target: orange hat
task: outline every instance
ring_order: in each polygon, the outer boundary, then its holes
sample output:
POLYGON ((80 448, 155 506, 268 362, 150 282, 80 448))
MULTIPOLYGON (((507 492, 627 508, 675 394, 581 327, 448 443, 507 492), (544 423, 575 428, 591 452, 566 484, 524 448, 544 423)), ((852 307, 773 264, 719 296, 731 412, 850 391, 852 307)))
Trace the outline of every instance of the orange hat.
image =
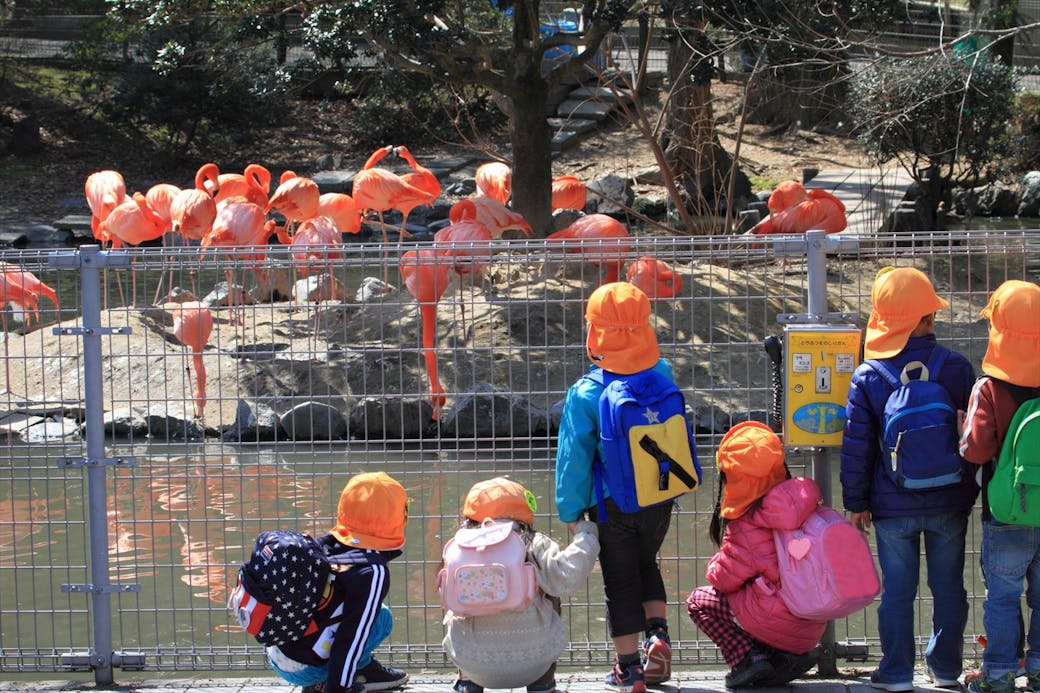
POLYGON ((1040 386, 1040 286, 1021 280, 1009 280, 1000 285, 991 296, 987 305, 981 312, 981 316, 990 320, 989 340, 987 350, 982 362, 982 369, 984 373, 1019 386, 1030 387, 1040 386))
POLYGON ((384 472, 361 473, 350 479, 342 491, 339 499, 337 524, 331 531, 332 535, 343 544, 353 547, 378 550, 390 550, 403 548, 405 541, 404 528, 408 518, 407 499, 406 493, 402 485, 384 472))
POLYGON ((533 525, 534 513, 537 509, 537 502, 533 494, 518 483, 504 477, 497 477, 473 485, 466 496, 463 509, 463 515, 470 520, 481 522, 486 519, 507 519, 533 525))
POLYGON ((784 464, 785 456, 783 446, 776 433, 764 424, 754 421, 745 421, 733 426, 724 436, 720 442, 716 457, 718 470, 726 475, 720 514, 724 519, 734 519, 742 516, 751 505, 774 486, 787 478, 787 470, 784 464))
POLYGON ((877 272, 872 289, 872 309, 866 331, 864 353, 866 358, 886 358, 896 355, 904 349, 911 334, 920 322, 922 318, 948 306, 948 302, 937 296, 930 280, 923 272, 914 268, 895 268, 887 267, 877 272))
POLYGON ((649 297, 641 290, 629 282, 614 282, 601 285, 589 297, 585 316, 589 325, 586 344, 588 356, 593 363, 610 372, 621 374, 632 374, 652 367, 659 361, 660 353, 656 336, 649 322, 651 310, 649 297))

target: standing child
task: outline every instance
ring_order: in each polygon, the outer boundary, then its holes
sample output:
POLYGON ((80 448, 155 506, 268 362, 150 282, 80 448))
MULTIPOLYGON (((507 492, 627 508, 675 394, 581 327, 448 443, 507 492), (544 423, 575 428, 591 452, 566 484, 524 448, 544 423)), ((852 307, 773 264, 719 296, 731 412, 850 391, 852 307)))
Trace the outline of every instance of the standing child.
POLYGON ((710 559, 706 575, 710 585, 696 588, 687 599, 688 613, 700 629, 718 645, 731 671, 724 677, 727 688, 782 685, 798 677, 817 663, 811 652, 824 632, 826 621, 813 621, 794 616, 779 595, 780 571, 773 530, 799 528, 822 501, 820 489, 812 479, 789 478, 782 443, 773 431, 761 423, 749 421, 736 424, 721 440, 717 454, 719 493, 710 529, 712 540, 720 550, 710 559))
MULTIPOLYGON (((1040 691, 1040 527, 1002 523, 994 518, 991 509, 991 482, 1016 410, 1026 401, 1040 396, 1040 286, 1020 280, 1011 280, 1002 284, 992 295, 981 316, 990 320, 989 343, 982 364, 983 375, 972 389, 959 448, 965 460, 982 466, 982 569, 987 589, 983 617, 987 640, 983 655, 981 676, 969 682, 968 688, 975 693, 1013 693, 1019 661, 1018 649, 1024 635, 1027 645, 1025 667, 1029 688, 1040 691), (1030 615, 1028 631, 1024 634, 1020 606, 1024 583, 1030 615)), ((1000 464, 1009 464, 1011 460, 1002 459, 1000 464)))
POLYGON ((276 672, 291 683, 305 687, 304 692, 359 693, 397 688, 407 683, 408 676, 405 672, 385 666, 372 656, 374 650, 391 633, 393 622, 390 610, 383 602, 389 590, 388 562, 401 555, 405 540, 404 530, 408 517, 406 492, 400 484, 384 472, 358 474, 348 481, 339 498, 337 523, 330 533, 317 540, 333 559, 359 559, 360 563, 343 565, 342 570, 333 573, 315 613, 313 626, 298 640, 279 646, 268 646, 269 661, 276 672))
MULTIPOLYGON (((647 683, 661 683, 671 675, 671 647, 668 633, 666 592, 656 557, 669 528, 674 502, 658 504, 633 512, 622 512, 610 494, 608 486, 597 479, 593 467, 602 452, 600 441, 600 398, 604 390, 603 380, 584 376, 569 387, 561 419, 556 460, 556 501, 559 518, 572 526, 587 515, 599 526, 600 554, 609 630, 616 652, 616 664, 605 680, 605 688, 620 693, 643 693, 647 683)), ((658 342, 650 323, 650 301, 644 292, 628 282, 613 282, 600 286, 589 296, 586 312, 587 330, 586 349, 593 366, 591 374, 607 373, 629 375, 652 369, 672 380, 671 366, 660 358, 658 342)))
POLYGON ((462 617, 448 610, 445 617, 446 633, 443 642, 445 652, 459 668, 459 678, 452 688, 458 693, 481 693, 486 688, 515 688, 525 686, 530 693, 555 691, 556 661, 568 643, 566 628, 560 616, 560 598, 577 592, 585 586, 599 551, 597 526, 589 521, 577 522, 572 528, 573 540, 563 549, 551 538, 532 529, 537 506, 534 495, 517 482, 501 477, 474 484, 467 494, 463 509, 463 528, 477 528, 488 522, 509 523, 527 547, 526 557, 536 569, 538 590, 532 601, 523 610, 462 617))
POLYGON ((850 383, 841 453, 840 477, 844 504, 854 525, 864 533, 874 526, 883 589, 878 610, 878 625, 883 659, 870 676, 870 685, 893 693, 912 691, 916 646, 914 618, 920 567, 920 544, 923 536, 929 588, 933 597, 930 641, 925 653, 929 676, 936 686, 956 688, 962 669, 963 634, 969 606, 963 580, 967 520, 979 489, 957 451, 957 412, 965 411, 974 377, 970 363, 961 355, 938 345, 935 335, 935 313, 949 304, 937 296, 929 278, 917 269, 906 267, 879 271, 872 288, 872 309, 865 335, 864 354, 868 360, 855 369, 850 383), (929 409, 945 416, 896 439, 892 448, 885 442, 889 415, 900 408, 894 383, 909 384, 912 379, 940 385, 918 411, 926 410, 941 398, 948 401, 942 409, 929 409), (916 455, 903 456, 913 438, 923 441, 916 455), (934 468, 943 459, 943 469, 934 468))

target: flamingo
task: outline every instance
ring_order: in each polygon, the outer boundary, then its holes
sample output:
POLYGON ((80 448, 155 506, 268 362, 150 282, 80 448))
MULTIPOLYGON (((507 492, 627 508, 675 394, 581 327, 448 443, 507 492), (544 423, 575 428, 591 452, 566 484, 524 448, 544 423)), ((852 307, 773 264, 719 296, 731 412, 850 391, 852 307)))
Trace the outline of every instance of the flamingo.
POLYGON ((414 171, 406 173, 401 176, 407 183, 427 192, 431 197, 431 202, 441 195, 441 184, 434 173, 417 162, 406 146, 400 145, 393 149, 395 155, 406 160, 414 171))
POLYGON ((167 225, 162 217, 150 207, 145 196, 138 192, 113 209, 101 224, 99 230, 105 240, 109 240, 114 248, 118 248, 124 245, 136 245, 163 237, 167 225))
POLYGON ((172 202, 181 191, 180 188, 169 183, 159 183, 149 188, 145 195, 146 201, 149 207, 164 223, 163 234, 171 229, 172 224, 171 215, 171 210, 172 202))
POLYGON ((172 231, 179 234, 186 240, 201 240, 211 229, 217 213, 217 208, 213 198, 204 191, 196 188, 188 188, 180 191, 170 204, 170 218, 172 231))
POLYGON ((492 238, 501 239, 505 231, 515 229, 530 237, 532 233, 530 225, 522 216, 491 197, 476 197, 458 201, 449 209, 449 220, 454 223, 467 219, 472 219, 483 223, 490 231, 492 238))
POLYGON ((483 164, 476 169, 475 177, 477 196, 485 196, 496 200, 504 205, 508 203, 511 193, 511 186, 512 172, 508 164, 496 161, 483 164))
MULTIPOLYGON (((382 213, 391 209, 396 209, 409 212, 419 204, 428 204, 419 200, 428 200, 432 202, 428 192, 406 182, 403 178, 388 170, 374 166, 388 154, 393 151, 393 147, 389 145, 375 151, 366 162, 363 169, 356 174, 353 181, 352 193, 353 199, 358 209, 377 212, 385 244, 388 239, 382 213)), ((405 229, 406 218, 402 220, 400 232, 402 237, 410 236, 405 229)))
POLYGON ((582 244, 568 250, 582 254, 587 261, 606 268, 603 284, 618 281, 620 270, 630 249, 628 244, 620 239, 629 239, 629 232, 621 222, 607 215, 597 213, 580 217, 569 226, 546 237, 546 241, 557 242, 571 240, 579 240, 582 244))
POLYGON ((269 212, 273 209, 286 218, 288 224, 294 222, 298 223, 316 216, 319 205, 320 192, 317 183, 310 178, 298 176, 292 171, 285 171, 280 178, 280 183, 276 190, 267 203, 265 211, 269 212))
POLYGON ((808 199, 807 191, 802 183, 792 179, 780 182, 773 191, 768 199, 767 206, 771 216, 779 213, 808 199))
MULTIPOLYGON (((29 325, 34 317, 39 318, 39 299, 41 295, 49 298, 56 308, 60 307, 55 291, 30 272, 10 263, 0 261, 0 305, 10 306, 24 316, 24 324, 29 325)), ((9 338, 6 313, 0 313, 0 321, 4 334, 4 360, 7 391, 10 392, 10 360, 8 356, 8 348, 9 338)))
POLYGON ((587 188, 579 179, 572 175, 562 175, 552 180, 551 188, 552 192, 551 205, 553 212, 560 209, 577 210, 583 210, 587 201, 587 188))
POLYGON ((216 163, 209 162, 201 166, 196 172, 195 187, 207 192, 218 202, 238 196, 244 197, 249 201, 262 207, 266 206, 270 189, 271 179, 270 170, 259 164, 249 163, 242 174, 232 173, 221 174, 216 163))
POLYGON ((666 263, 651 256, 642 256, 630 265, 625 273, 627 281, 638 287, 652 299, 665 298, 673 298, 680 293, 682 286, 682 278, 666 263))
POLYGON ((419 304, 422 348, 429 382, 430 393, 433 409, 432 420, 439 420, 441 409, 446 401, 445 392, 439 380, 435 347, 436 335, 437 304, 450 283, 450 264, 437 251, 428 249, 406 251, 402 256, 400 263, 400 272, 407 288, 419 304))
POLYGON ((776 234, 796 234, 811 230, 822 230, 829 234, 845 230, 847 223, 844 204, 831 193, 820 189, 810 189, 807 194, 808 199, 760 222, 750 229, 746 235, 776 234))
POLYGON ((206 402, 206 371, 202 354, 213 329, 214 321, 211 311, 200 302, 192 301, 180 305, 172 311, 174 320, 173 331, 174 336, 191 351, 193 364, 195 371, 195 383, 193 388, 194 412, 196 418, 202 421, 206 402))
POLYGON ((295 261, 301 263, 301 274, 306 276, 316 267, 321 270, 320 265, 327 265, 330 260, 342 257, 342 253, 333 249, 342 246, 342 236, 334 221, 330 217, 320 216, 303 221, 291 239, 292 257, 295 261))
MULTIPOLYGON (((232 259, 262 261, 265 253, 256 249, 266 245, 275 225, 273 221, 265 219, 263 208, 240 197, 234 197, 217 204, 217 215, 211 228, 200 241, 201 248, 222 246, 251 249, 252 253, 242 249, 231 254, 232 259)), ((229 300, 232 305, 239 305, 243 297, 236 295, 233 266, 229 266, 225 271, 228 284, 229 300)), ((231 322, 237 321, 236 315, 231 322)))
POLYGON ((356 204, 351 196, 341 193, 325 193, 319 196, 318 207, 315 216, 325 216, 331 218, 341 233, 357 234, 360 230, 361 224, 361 217, 356 204))
POLYGON ((98 234, 98 230, 101 224, 113 210, 123 202, 126 196, 126 189, 124 179, 119 172, 112 170, 102 170, 89 175, 85 182, 85 194, 91 213, 91 231, 98 240, 105 241, 98 234))

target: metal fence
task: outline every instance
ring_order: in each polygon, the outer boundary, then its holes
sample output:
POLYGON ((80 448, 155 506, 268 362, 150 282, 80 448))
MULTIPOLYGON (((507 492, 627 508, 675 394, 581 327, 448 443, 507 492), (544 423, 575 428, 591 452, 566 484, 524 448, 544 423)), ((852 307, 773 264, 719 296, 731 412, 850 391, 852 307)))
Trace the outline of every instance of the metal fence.
MULTIPOLYGON (((433 421, 419 306, 399 277, 400 249, 360 242, 303 260, 283 248, 224 249, 201 256, 197 248, 7 252, 2 256, 56 289, 57 307, 41 296, 38 316, 7 307, 2 313, 4 380, 0 426, 6 437, 0 482, 0 671, 29 672, 114 668, 164 671, 261 669, 264 654, 226 612, 225 602, 239 566, 260 529, 286 526, 320 534, 332 528, 339 491, 350 476, 363 470, 384 469, 403 483, 412 501, 405 553, 391 565, 395 628, 381 658, 404 669, 450 670, 440 646, 442 615, 434 585, 442 545, 457 525, 461 498, 473 481, 505 473, 528 486, 538 498, 537 528, 563 541, 568 532, 555 517, 553 498, 555 424, 566 388, 587 369, 583 344, 583 302, 617 262, 651 254, 672 266, 683 282, 678 296, 655 300, 653 320, 663 349, 692 408, 704 477, 702 489, 683 498, 661 553, 676 662, 680 665, 719 664, 719 652, 685 615, 684 597, 702 581, 707 560, 715 551, 705 534, 716 491, 712 452, 721 434, 736 420, 765 418, 772 402, 771 372, 762 341, 779 332, 778 314, 804 313, 811 282, 825 289, 828 312, 855 314, 865 324, 873 276, 885 265, 914 265, 929 273, 950 305, 937 318, 938 337, 980 365, 988 328, 978 314, 991 290, 1007 278, 1037 279, 1040 231, 1013 231, 843 240, 826 254, 825 277, 807 275, 804 239, 782 258, 770 240, 755 245, 740 237, 638 237, 618 248, 547 245, 541 241, 497 241, 481 272, 458 275, 436 305, 435 351, 447 402, 433 421), (208 294, 216 324, 198 360, 172 335, 174 301, 208 294), (229 279, 243 287, 245 304, 224 307, 214 286, 229 279), (203 416, 193 415, 199 359, 208 374, 203 416)), ((605 666, 611 653, 597 568, 583 593, 564 601, 572 641, 560 664, 605 666)), ((878 655, 874 607, 836 623, 835 637, 878 655)), ((973 604, 965 642, 981 631, 977 530, 972 531, 965 578, 973 604)), ((926 644, 930 602, 922 595, 917 622, 922 647, 926 644)), ((793 473, 811 473, 806 450, 794 450, 790 459, 793 473)))

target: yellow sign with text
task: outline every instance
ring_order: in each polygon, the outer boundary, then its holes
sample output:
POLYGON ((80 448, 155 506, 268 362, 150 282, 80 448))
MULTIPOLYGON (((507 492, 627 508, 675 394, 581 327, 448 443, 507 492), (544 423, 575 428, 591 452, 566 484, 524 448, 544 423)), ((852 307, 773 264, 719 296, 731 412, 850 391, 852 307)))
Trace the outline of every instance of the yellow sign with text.
POLYGON ((786 446, 840 446, 845 420, 845 407, 852 374, 860 362, 861 331, 855 325, 790 325, 785 327, 784 420, 784 438, 786 446))

